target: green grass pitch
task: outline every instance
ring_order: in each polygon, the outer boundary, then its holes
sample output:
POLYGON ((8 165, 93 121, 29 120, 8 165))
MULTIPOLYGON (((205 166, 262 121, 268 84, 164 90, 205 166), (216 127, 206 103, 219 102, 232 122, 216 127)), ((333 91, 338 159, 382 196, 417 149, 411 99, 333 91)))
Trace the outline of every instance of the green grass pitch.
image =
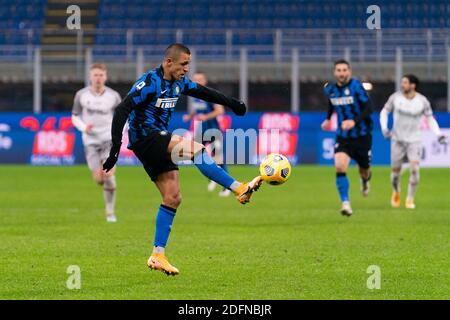
MULTIPOLYGON (((371 195, 366 199, 360 197, 356 168, 349 170, 354 217, 348 218, 340 216, 338 196, 334 186, 334 172, 332 167, 299 166, 294 168, 290 180, 283 186, 264 185, 254 196, 250 204, 243 206, 231 197, 225 199, 206 192, 206 179, 193 167, 181 167, 183 202, 177 214, 170 239, 167 253, 172 263, 182 271, 178 277, 168 277, 162 273, 148 270, 146 264, 152 243, 156 210, 160 202, 160 195, 140 167, 120 167, 118 173, 117 224, 108 224, 104 221, 102 191, 92 182, 87 167, 46 167, 0 166, 0 299, 415 299, 450 299, 450 208, 449 169, 422 169, 415 211, 389 208, 390 191, 389 168, 374 167, 371 195), (66 289, 68 265, 79 265, 81 272, 81 290, 66 289), (367 268, 371 265, 379 265, 381 273, 381 289, 367 289, 367 268)), ((236 178, 249 179, 257 173, 256 167, 235 167, 230 171, 236 178)), ((407 175, 402 175, 403 190, 406 190, 407 175)))

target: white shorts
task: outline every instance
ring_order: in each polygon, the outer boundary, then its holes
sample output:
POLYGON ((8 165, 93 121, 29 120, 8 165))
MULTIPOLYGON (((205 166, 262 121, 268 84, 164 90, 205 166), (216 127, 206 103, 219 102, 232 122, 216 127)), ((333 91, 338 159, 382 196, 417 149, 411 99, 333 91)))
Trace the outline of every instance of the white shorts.
POLYGON ((400 168, 404 162, 409 161, 415 161, 419 162, 422 156, 422 142, 404 142, 395 140, 391 140, 391 166, 395 168, 400 168))
POLYGON ((97 144, 87 145, 84 146, 86 161, 90 170, 95 171, 102 168, 103 162, 108 158, 111 146, 111 142, 109 141, 101 144, 97 144))

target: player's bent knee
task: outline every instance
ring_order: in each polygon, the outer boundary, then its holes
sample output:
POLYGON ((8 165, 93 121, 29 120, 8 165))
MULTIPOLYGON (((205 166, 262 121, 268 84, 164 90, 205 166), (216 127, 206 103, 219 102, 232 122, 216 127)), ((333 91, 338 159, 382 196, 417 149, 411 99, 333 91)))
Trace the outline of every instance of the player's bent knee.
POLYGON ((348 167, 346 163, 345 162, 337 161, 336 160, 335 165, 336 172, 341 173, 343 173, 347 171, 347 167, 348 167))
POLYGON ((399 174, 401 172, 401 168, 400 168, 394 167, 396 168, 392 168, 392 172, 396 174, 399 174))
POLYGON ((93 172, 93 178, 95 182, 99 185, 103 185, 104 184, 104 180, 105 180, 101 171, 95 171, 97 172, 93 172))
POLYGON ((345 173, 347 171, 347 167, 343 165, 336 165, 335 168, 337 173, 345 173))
POLYGON ((175 193, 164 196, 163 200, 163 204, 172 208, 178 208, 181 203, 182 200, 181 193, 177 192, 179 193, 175 193))
POLYGON ((102 175, 104 180, 108 179, 115 175, 115 167, 113 167, 110 171, 106 172, 105 173, 102 169, 101 172, 102 175))

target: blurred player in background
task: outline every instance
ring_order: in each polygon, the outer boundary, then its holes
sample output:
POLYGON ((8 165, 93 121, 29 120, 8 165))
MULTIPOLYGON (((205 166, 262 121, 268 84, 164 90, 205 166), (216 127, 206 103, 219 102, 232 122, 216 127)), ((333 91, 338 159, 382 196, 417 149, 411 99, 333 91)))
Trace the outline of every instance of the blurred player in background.
POLYGON ((385 138, 391 138, 391 181, 393 188, 393 192, 391 198, 391 203, 392 207, 396 208, 400 207, 400 174, 403 161, 408 159, 410 167, 410 173, 407 197, 405 203, 405 207, 409 209, 415 209, 414 199, 419 181, 419 166, 422 153, 421 136, 421 121, 424 115, 428 122, 429 128, 438 136, 438 140, 441 144, 446 142, 446 138, 441 132, 437 122, 434 118, 430 103, 426 97, 416 91, 419 83, 418 77, 411 75, 405 75, 401 80, 401 91, 396 92, 391 95, 385 105, 380 114, 380 122, 382 131, 385 138), (392 131, 388 129, 388 114, 393 112, 393 126, 392 131))
MULTIPOLYGON (((225 150, 223 141, 217 140, 213 138, 210 140, 205 140, 205 132, 211 129, 216 130, 220 130, 219 122, 217 118, 224 113, 224 107, 221 105, 208 102, 195 98, 191 98, 191 109, 189 114, 183 116, 183 121, 187 122, 193 119, 196 121, 194 131, 194 139, 198 142, 206 146, 209 144, 213 146, 214 159, 225 172, 228 172, 224 154, 225 150)), ((203 86, 206 86, 208 82, 206 75, 202 72, 196 72, 192 77, 193 81, 203 86)), ((231 191, 224 187, 219 193, 219 196, 226 197, 230 195, 231 191)), ((217 183, 211 179, 208 185, 208 191, 211 192, 216 188, 217 183)))
POLYGON ((118 158, 122 141, 122 130, 128 119, 129 127, 129 147, 142 163, 147 174, 161 193, 162 201, 157 214, 155 236, 153 251, 147 262, 149 268, 162 271, 169 275, 177 275, 180 271, 170 264, 165 254, 165 249, 171 230, 174 218, 181 202, 181 198, 178 167, 174 158, 192 160, 203 175, 224 187, 233 191, 238 201, 242 204, 248 203, 254 191, 258 190, 262 182, 262 178, 258 176, 248 183, 243 183, 236 180, 216 164, 206 151, 204 145, 168 132, 169 123, 179 96, 182 94, 229 107, 236 115, 243 116, 246 112, 246 105, 237 99, 229 97, 220 92, 192 81, 187 77, 191 55, 190 50, 184 45, 176 43, 169 46, 165 51, 162 65, 154 70, 149 70, 135 83, 125 99, 118 106, 114 115, 112 126, 112 146, 109 156, 102 168, 107 172, 113 168, 118 158))
POLYGON ((93 64, 90 68, 90 86, 84 88, 78 91, 75 96, 72 113, 72 121, 75 127, 82 132, 82 136, 87 164, 92 173, 92 177, 97 184, 103 187, 106 218, 108 222, 116 222, 115 210, 116 184, 115 171, 114 169, 107 173, 103 172, 102 167, 103 162, 107 159, 111 145, 111 125, 115 108, 122 101, 120 96, 116 91, 104 85, 107 79, 107 67, 103 64, 93 64))
POLYGON ((364 196, 368 196, 369 190, 369 182, 371 178, 370 164, 371 160, 372 133, 373 125, 371 118, 372 109, 370 100, 360 81, 352 77, 350 65, 347 61, 342 59, 335 62, 334 67, 334 76, 337 83, 327 83, 325 86, 325 92, 329 102, 329 106, 326 120, 322 124, 322 130, 329 130, 331 125, 331 117, 334 112, 337 112, 338 125, 334 159, 336 170, 336 184, 340 197, 342 203, 341 214, 347 216, 351 216, 353 212, 350 204, 349 195, 349 181, 346 174, 351 159, 355 160, 359 167, 359 172, 361 179, 361 191, 364 196))

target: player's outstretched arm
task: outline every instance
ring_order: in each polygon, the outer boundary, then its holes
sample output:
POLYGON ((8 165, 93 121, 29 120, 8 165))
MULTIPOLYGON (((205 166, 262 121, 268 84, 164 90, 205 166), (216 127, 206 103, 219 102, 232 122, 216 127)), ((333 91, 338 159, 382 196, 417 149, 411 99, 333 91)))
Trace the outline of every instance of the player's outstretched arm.
POLYGON ((113 168, 117 161, 119 154, 122 141, 122 135, 123 129, 130 113, 131 113, 133 107, 133 103, 130 96, 128 96, 116 107, 112 123, 111 133, 112 139, 112 145, 109 156, 103 165, 103 169, 107 172, 113 168))
POLYGON ((226 106, 230 108, 235 114, 241 116, 245 115, 247 108, 244 102, 241 101, 232 97, 229 97, 217 90, 204 86, 195 83, 195 85, 190 87, 186 90, 183 93, 189 96, 193 97, 209 102, 226 106))

